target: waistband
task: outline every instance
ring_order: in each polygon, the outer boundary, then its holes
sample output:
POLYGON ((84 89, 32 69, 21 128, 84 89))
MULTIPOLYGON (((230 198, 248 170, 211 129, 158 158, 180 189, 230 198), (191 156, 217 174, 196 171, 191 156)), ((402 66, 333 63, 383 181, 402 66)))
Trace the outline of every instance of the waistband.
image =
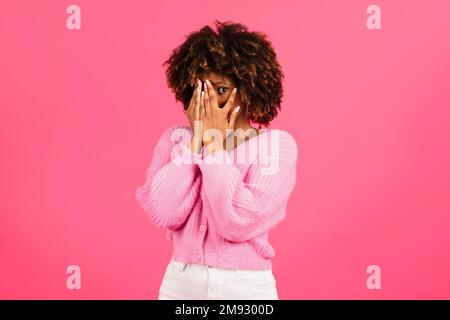
POLYGON ((216 273, 223 274, 227 274, 255 276, 273 275, 272 269, 262 270, 251 270, 229 269, 224 269, 206 265, 193 263, 187 263, 170 259, 170 265, 174 268, 178 270, 183 270, 187 268, 187 267, 192 268, 206 269, 214 271, 216 273))

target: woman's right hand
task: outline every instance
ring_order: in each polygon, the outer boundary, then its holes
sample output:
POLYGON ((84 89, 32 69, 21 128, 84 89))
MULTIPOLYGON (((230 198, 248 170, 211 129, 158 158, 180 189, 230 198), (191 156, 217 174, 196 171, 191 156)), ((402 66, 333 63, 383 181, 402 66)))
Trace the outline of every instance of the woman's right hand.
POLYGON ((200 79, 197 79, 194 91, 190 101, 190 103, 186 112, 187 116, 189 120, 192 133, 193 133, 191 142, 189 146, 193 152, 201 153, 202 145, 202 135, 203 135, 201 126, 200 111, 201 91, 202 87, 202 83, 200 79))

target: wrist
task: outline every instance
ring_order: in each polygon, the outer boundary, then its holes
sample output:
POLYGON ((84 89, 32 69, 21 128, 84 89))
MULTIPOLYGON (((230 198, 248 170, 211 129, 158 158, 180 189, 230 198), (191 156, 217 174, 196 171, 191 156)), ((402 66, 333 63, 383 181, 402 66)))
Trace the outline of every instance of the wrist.
POLYGON ((202 146, 202 142, 195 138, 192 138, 192 139, 189 145, 189 149, 194 153, 201 153, 202 146))
POLYGON ((207 150, 208 154, 214 154, 216 152, 220 151, 224 149, 222 144, 217 144, 213 142, 209 142, 211 143, 205 144, 205 149, 207 150))

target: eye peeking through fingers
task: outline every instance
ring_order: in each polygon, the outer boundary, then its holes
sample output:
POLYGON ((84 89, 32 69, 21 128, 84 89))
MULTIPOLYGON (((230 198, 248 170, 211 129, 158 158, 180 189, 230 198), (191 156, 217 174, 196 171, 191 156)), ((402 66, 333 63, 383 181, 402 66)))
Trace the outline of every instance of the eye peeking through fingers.
POLYGON ((217 95, 222 95, 229 91, 230 90, 226 87, 219 87, 217 91, 215 91, 219 94, 217 95), (220 90, 223 89, 223 91, 220 90))

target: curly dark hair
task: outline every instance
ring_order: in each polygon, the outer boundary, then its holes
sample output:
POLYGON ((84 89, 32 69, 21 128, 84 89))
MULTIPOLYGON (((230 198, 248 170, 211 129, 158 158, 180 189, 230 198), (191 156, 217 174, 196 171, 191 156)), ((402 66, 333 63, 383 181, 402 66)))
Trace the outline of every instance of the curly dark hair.
POLYGON ((213 72, 230 77, 235 83, 239 91, 242 103, 247 106, 247 119, 259 124, 267 126, 276 116, 281 106, 283 92, 282 81, 284 76, 271 43, 265 34, 258 32, 250 32, 245 25, 229 21, 223 22, 215 19, 216 32, 208 26, 202 27, 199 31, 188 34, 184 42, 173 50, 168 60, 164 62, 163 66, 167 66, 166 73, 168 86, 175 94, 175 99, 183 103, 185 110, 188 106, 195 86, 196 77, 205 72, 213 72))

